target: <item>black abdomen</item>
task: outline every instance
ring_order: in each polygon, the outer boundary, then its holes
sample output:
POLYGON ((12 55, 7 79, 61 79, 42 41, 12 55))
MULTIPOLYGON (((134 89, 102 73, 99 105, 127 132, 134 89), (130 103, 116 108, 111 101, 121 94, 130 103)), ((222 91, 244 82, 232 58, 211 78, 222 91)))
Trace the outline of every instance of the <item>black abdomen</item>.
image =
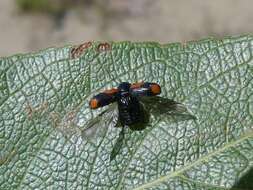
POLYGON ((130 95, 130 94, 127 93, 121 97, 118 101, 119 117, 120 121, 123 126, 128 125, 126 126, 130 126, 140 122, 142 122, 143 118, 142 109, 140 104, 137 98, 130 95))

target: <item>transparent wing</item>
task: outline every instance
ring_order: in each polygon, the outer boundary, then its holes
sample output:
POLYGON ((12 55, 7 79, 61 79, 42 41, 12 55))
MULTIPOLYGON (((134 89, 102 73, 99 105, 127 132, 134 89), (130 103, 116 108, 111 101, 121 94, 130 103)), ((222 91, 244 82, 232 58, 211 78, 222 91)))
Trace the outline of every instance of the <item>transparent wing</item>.
POLYGON ((191 119, 196 119, 196 117, 187 110, 186 106, 180 103, 173 100, 157 96, 148 97, 146 96, 142 96, 144 97, 139 97, 140 102, 142 103, 146 110, 150 112, 150 114, 154 115, 155 116, 159 116, 163 114, 166 114, 172 116, 178 116, 179 119, 180 117, 180 120, 191 119))
POLYGON ((119 125, 120 125, 118 121, 118 111, 116 108, 116 104, 112 104, 108 106, 108 109, 107 109, 102 112, 96 117, 89 122, 85 128, 81 131, 82 138, 91 140, 91 138, 100 136, 104 136, 109 126, 115 127, 119 125))

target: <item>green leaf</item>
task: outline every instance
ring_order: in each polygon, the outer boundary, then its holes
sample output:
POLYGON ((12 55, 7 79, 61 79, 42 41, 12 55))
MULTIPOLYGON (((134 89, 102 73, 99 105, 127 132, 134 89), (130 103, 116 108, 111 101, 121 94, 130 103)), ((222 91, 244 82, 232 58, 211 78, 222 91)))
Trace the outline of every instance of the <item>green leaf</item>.
POLYGON ((253 35, 238 37, 229 37, 221 40, 209 39, 183 44, 132 43, 128 42, 101 44, 97 42, 83 44, 78 47, 51 48, 32 54, 17 55, 0 59, 0 189, 157 189, 227 189, 231 188, 240 189, 253 189, 248 176, 252 176, 253 164, 253 45, 253 35), (114 160, 110 162, 110 154, 119 134, 121 129, 109 126, 105 135, 100 137, 94 138, 91 142, 81 138, 80 132, 92 118, 103 110, 91 111, 88 107, 88 101, 95 94, 107 88, 114 87, 123 81, 136 82, 141 80, 159 83, 162 87, 162 96, 183 103, 199 119, 184 121, 172 122, 164 116, 157 120, 150 120, 150 126, 142 131, 132 132, 128 130, 125 136, 126 142, 123 148, 114 160))

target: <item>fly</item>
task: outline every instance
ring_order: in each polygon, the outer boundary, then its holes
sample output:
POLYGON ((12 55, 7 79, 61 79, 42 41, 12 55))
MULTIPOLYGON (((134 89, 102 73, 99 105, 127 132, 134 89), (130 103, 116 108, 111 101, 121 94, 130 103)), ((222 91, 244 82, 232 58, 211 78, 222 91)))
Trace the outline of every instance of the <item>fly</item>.
POLYGON ((167 113, 176 115, 185 114, 185 119, 194 119, 195 117, 188 113, 188 115, 185 106, 173 100, 157 96, 161 93, 161 89, 160 85, 156 83, 146 82, 135 83, 131 84, 127 82, 121 82, 117 88, 113 88, 100 93, 96 95, 90 100, 89 105, 91 109, 95 109, 103 107, 111 104, 108 109, 99 114, 95 119, 91 121, 83 132, 83 136, 89 136, 90 129, 95 129, 99 127, 107 128, 112 122, 115 127, 121 127, 122 129, 110 155, 110 160, 114 159, 120 150, 123 144, 124 138, 124 130, 127 126, 132 130, 143 130, 148 124, 151 112, 154 116, 158 116, 162 114, 167 113))

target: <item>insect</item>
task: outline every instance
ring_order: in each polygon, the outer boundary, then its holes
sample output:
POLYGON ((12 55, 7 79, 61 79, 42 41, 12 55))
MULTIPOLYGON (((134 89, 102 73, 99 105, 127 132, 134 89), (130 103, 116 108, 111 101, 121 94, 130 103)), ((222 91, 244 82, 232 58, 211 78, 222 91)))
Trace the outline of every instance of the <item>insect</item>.
MULTIPOLYGON (((151 113, 156 116, 166 113, 175 114, 183 114, 187 112, 185 106, 173 100, 157 96, 161 93, 161 88, 158 83, 144 82, 135 83, 131 84, 127 82, 121 82, 117 88, 113 88, 109 90, 106 90, 96 95, 90 100, 89 105, 91 109, 97 109, 108 105, 108 109, 105 110, 101 113, 93 120, 86 127, 83 132, 83 136, 87 136, 91 135, 95 133, 97 128, 105 128, 112 124, 116 127, 121 127, 122 129, 110 155, 110 160, 114 159, 123 145, 124 137, 124 130, 127 126, 132 130, 141 130, 145 129, 149 121, 151 113)), ((195 117, 187 113, 186 116, 190 119, 195 117)))

